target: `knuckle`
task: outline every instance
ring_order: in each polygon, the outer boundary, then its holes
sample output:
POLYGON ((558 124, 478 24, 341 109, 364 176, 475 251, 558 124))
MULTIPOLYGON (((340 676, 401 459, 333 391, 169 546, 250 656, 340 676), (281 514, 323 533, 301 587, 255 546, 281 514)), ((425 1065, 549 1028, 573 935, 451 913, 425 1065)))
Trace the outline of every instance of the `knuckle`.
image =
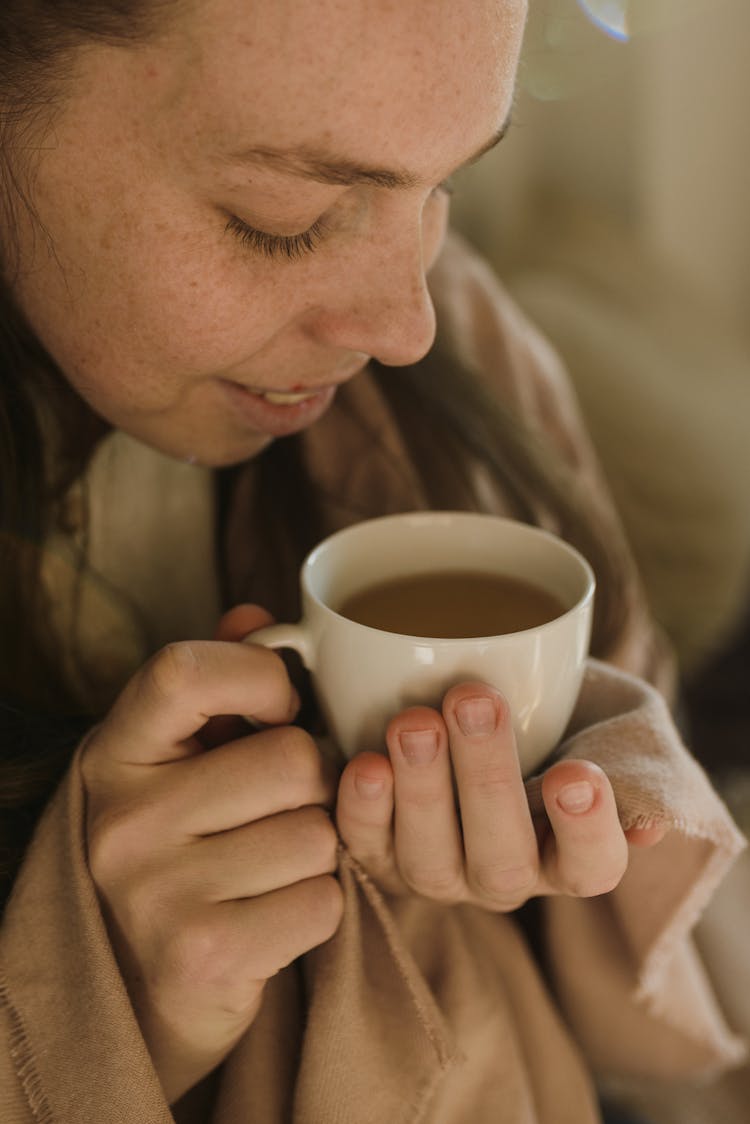
POLYGON ((288 726, 279 731, 281 735, 275 755, 275 763, 291 790, 301 794, 318 787, 321 775, 321 761, 320 754, 312 737, 303 729, 293 726, 288 726))
POLYGON ((587 869, 580 863, 567 862, 564 872, 563 882, 566 893, 583 898, 599 896, 610 892, 618 886, 626 872, 629 858, 628 848, 623 836, 622 845, 610 852, 596 864, 587 869))
POLYGON ((532 863, 510 868, 497 864, 485 864, 473 868, 470 872, 470 883, 479 896, 492 901, 501 902, 525 900, 532 894, 538 879, 538 870, 532 863))
POLYGON ((129 878, 127 885, 119 888, 117 910, 120 926, 123 931, 140 941, 146 940, 159 942, 162 931, 170 934, 172 929, 174 902, 169 899, 175 896, 166 890, 164 879, 159 870, 138 870, 137 876, 129 878))
POLYGON ((257 659, 259 659, 269 675, 276 681, 286 683, 289 679, 289 673, 286 664, 279 651, 260 645, 256 645, 253 650, 257 659))
POLYGON ((617 887, 627 872, 629 855, 626 850, 613 865, 607 877, 604 881, 606 889, 599 892, 609 892, 617 887))
POLYGON ((402 793, 401 799, 402 803, 419 810, 428 810, 444 802, 446 789, 441 785, 425 783, 423 785, 411 789, 406 793, 402 793))
POLYGON ((118 879, 127 868, 131 866, 138 853, 142 848, 142 842, 146 834, 143 829, 142 818, 126 807, 108 809, 97 816, 88 827, 87 852, 88 864, 95 881, 99 883, 107 883, 118 879))
POLYGON ((330 817, 325 810, 317 806, 311 806, 302 810, 304 821, 303 827, 305 848, 314 863, 326 871, 332 871, 337 867, 338 837, 330 817))
POLYGON ((163 961, 169 974, 177 979, 183 987, 222 986, 231 974, 227 953, 228 943, 220 928, 209 917, 195 917, 188 923, 181 926, 172 934, 164 951, 163 961))
POLYGON ((229 1020, 244 1020, 258 1000, 260 977, 273 973, 274 968, 266 968, 256 954, 249 967, 247 945, 238 937, 235 924, 213 909, 195 913, 181 924, 161 924, 158 964, 153 985, 157 990, 182 1002, 185 994, 210 1002, 213 1009, 229 1020))
POLYGON ((590 874, 586 876, 576 875, 569 876, 564 879, 564 889, 568 895, 581 898, 587 898, 599 896, 609 893, 619 885, 625 871, 619 864, 604 873, 590 874))
POLYGON ((474 794, 485 799, 495 801, 499 799, 515 799, 518 783, 518 777, 516 769, 503 762, 479 764, 466 770, 466 779, 474 794))
POLYGON ((102 723, 89 731, 81 747, 79 754, 79 767, 84 789, 90 794, 95 791, 99 784, 102 771, 101 751, 102 733, 102 723))
POLYGON ((343 916, 344 905, 342 888, 334 875, 326 874, 310 880, 310 898, 311 928, 316 932, 319 942, 327 940, 336 932, 343 916))
POLYGON ((401 863, 400 873, 405 883, 414 892, 436 901, 445 903, 461 901, 466 896, 463 869, 458 866, 453 867, 447 866, 432 868, 409 866, 405 868, 401 863))
POLYGON ((286 697, 291 687, 287 666, 278 651, 258 645, 245 646, 252 655, 253 659, 254 677, 263 684, 264 690, 269 696, 286 697))
POLYGON ((169 699, 195 687, 200 676, 201 664, 195 646, 188 641, 179 641, 167 645, 154 655, 147 665, 145 675, 147 687, 160 698, 169 699))
POLYGON ((608 878, 599 882, 599 884, 592 887, 586 896, 592 897, 604 895, 613 891, 619 884, 621 878, 619 876, 608 878))
POLYGON ((90 834, 87 844, 87 861, 91 877, 101 898, 114 911, 123 932, 144 937, 149 933, 156 934, 171 911, 175 896, 175 886, 165 876, 163 866, 144 849, 143 840, 150 837, 149 828, 144 829, 137 816, 116 814, 106 816, 106 821, 90 834))
POLYGON ((223 990, 222 1001, 219 1008, 224 1017, 235 1023, 246 1024, 247 1020, 252 1017, 258 1006, 264 983, 256 980, 246 981, 238 971, 234 976, 232 984, 223 990))

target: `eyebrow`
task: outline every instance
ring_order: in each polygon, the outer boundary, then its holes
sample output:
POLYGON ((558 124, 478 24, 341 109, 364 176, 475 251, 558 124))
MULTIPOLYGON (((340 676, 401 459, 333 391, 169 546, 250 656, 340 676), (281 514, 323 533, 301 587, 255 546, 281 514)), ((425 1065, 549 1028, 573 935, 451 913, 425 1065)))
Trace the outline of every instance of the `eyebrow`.
MULTIPOLYGON (((241 163, 260 164, 268 165, 282 173, 309 179, 325 184, 340 186, 353 186, 363 184, 391 189, 416 187, 421 185, 421 180, 412 173, 402 169, 389 169, 362 165, 346 158, 340 158, 305 145, 282 149, 262 146, 252 148, 236 155, 234 159, 241 163)), ((502 141, 509 131, 511 120, 510 114, 501 127, 471 156, 461 164, 460 169, 473 164, 502 141)))

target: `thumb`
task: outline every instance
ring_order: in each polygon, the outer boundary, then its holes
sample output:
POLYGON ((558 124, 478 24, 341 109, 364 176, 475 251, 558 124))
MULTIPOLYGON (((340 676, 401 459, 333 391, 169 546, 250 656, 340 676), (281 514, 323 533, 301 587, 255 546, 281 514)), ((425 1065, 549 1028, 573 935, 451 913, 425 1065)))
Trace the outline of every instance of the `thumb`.
POLYGON ((227 641, 240 641, 249 633, 260 629, 274 623, 275 619, 267 610, 256 604, 242 603, 224 613, 217 626, 214 636, 214 640, 227 641))

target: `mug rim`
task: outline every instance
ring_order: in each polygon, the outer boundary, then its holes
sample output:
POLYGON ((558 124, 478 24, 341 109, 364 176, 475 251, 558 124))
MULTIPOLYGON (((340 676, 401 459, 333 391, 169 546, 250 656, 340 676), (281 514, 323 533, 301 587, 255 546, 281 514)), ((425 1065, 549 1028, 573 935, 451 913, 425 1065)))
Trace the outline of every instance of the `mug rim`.
POLYGON ((491 513, 441 509, 403 512, 369 518, 342 528, 328 536, 310 550, 303 561, 300 573, 300 583, 304 594, 328 616, 357 630, 362 629, 381 637, 388 636, 425 644, 431 647, 456 646, 469 642, 501 642, 515 637, 541 633, 559 627, 568 617, 586 610, 593 601, 596 589, 596 581, 593 569, 587 559, 572 545, 553 532, 508 516, 495 515, 491 513), (573 605, 551 620, 525 629, 477 636, 449 637, 436 637, 391 631, 363 624, 346 617, 323 601, 310 586, 311 571, 320 555, 330 549, 336 549, 336 544, 343 538, 354 536, 362 527, 389 522, 435 522, 441 519, 462 522, 488 521, 511 524, 535 536, 541 536, 570 557, 579 565, 584 574, 585 584, 583 592, 573 605))

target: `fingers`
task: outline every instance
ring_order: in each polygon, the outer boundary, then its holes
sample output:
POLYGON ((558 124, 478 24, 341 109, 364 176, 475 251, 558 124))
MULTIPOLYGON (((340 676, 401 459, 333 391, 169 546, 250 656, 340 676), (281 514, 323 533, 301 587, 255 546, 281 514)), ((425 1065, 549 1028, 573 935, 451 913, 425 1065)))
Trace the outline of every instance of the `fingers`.
MULTIPOLYGON (((274 974, 300 956, 331 938, 340 924, 343 913, 343 895, 338 881, 332 875, 324 875, 296 883, 247 902, 237 900, 227 904, 226 908, 236 914, 239 937, 252 952, 252 972, 263 979, 271 978, 274 974)), ((245 959, 245 974, 249 962, 245 959)))
POLYGON ((429 708, 416 706, 391 721, 386 737, 393 774, 393 797, 385 764, 374 755, 363 755, 350 763, 342 780, 337 811, 340 833, 353 852, 380 881, 393 884, 394 867, 407 887, 432 899, 450 902, 471 900, 495 909, 514 909, 535 890, 538 874, 538 850, 522 779, 507 705, 498 692, 480 683, 467 683, 451 690, 445 697, 442 715, 429 708), (369 778, 383 782, 383 788, 368 805, 356 792, 356 781, 369 778), (393 835, 391 840, 390 819, 393 809, 393 835))
POLYGON ((464 854, 454 799, 450 755, 445 725, 437 712, 425 707, 415 707, 401 714, 389 724, 386 737, 394 778, 395 805, 394 814, 394 836, 398 870, 408 887, 435 900, 456 901, 464 897, 464 854))
POLYGON ((515 908, 535 890, 538 873, 537 843, 525 793, 508 705, 499 692, 481 683, 466 683, 449 690, 443 704, 443 713, 448 731, 459 799, 468 883, 478 900, 502 909, 515 908))
POLYGON ((527 802, 508 705, 498 692, 482 683, 465 683, 450 690, 443 701, 442 715, 424 706, 405 711, 390 723, 386 737, 391 766, 376 754, 364 754, 350 762, 342 777, 337 806, 338 829, 352 852, 386 888, 410 889, 429 898, 450 902, 469 901, 494 910, 515 910, 532 895, 561 893, 585 897, 607 893, 619 883, 628 865, 628 844, 651 846, 665 834, 660 826, 622 831, 610 781, 599 767, 587 761, 567 760, 551 766, 541 785, 548 819, 547 832, 538 838, 527 802))
POLYGON ((234 606, 221 617, 214 636, 215 640, 240 642, 247 634, 274 623, 274 617, 266 609, 254 604, 245 603, 234 606))
POLYGON ((189 889, 196 899, 214 903, 260 896, 285 886, 324 874, 333 874, 337 867, 338 837, 328 814, 322 807, 308 806, 294 811, 276 814, 238 828, 202 838, 193 845, 182 848, 181 858, 174 871, 176 882, 189 889))
POLYGON ((124 931, 141 934, 150 932, 161 916, 190 916, 199 907, 256 897, 317 876, 336 872, 339 840, 329 815, 320 807, 310 806, 272 816, 197 840, 174 842, 168 847, 143 843, 123 860, 123 849, 129 842, 121 827, 103 830, 94 837, 90 851, 90 867, 97 882, 106 887, 105 897, 112 902, 124 931))
MULTIPOLYGON (((212 715, 249 714, 271 725, 289 722, 298 709, 299 701, 280 656, 269 649, 233 643, 198 641, 171 644, 156 654, 130 681, 114 705, 106 724, 105 751, 122 764, 156 764, 184 756, 200 748, 190 740, 212 715)), ((96 738, 97 745, 102 746, 102 738, 96 738)))
POLYGON ((553 834, 548 840, 544 851, 543 870, 548 892, 557 892, 584 897, 599 895, 610 891, 619 883, 627 867, 628 845, 620 823, 611 785, 604 772, 590 761, 568 760, 552 766, 543 779, 542 794, 553 834))
POLYGON ((209 909, 198 910, 179 928, 165 935, 162 976, 170 977, 171 986, 179 989, 183 1010, 193 995, 199 1010, 207 1006, 207 995, 221 996, 220 1008, 224 1015, 244 1017, 249 996, 245 992, 255 990, 254 985, 271 977, 298 957, 331 937, 340 923, 343 907, 341 887, 332 875, 322 875, 279 888, 257 898, 233 900, 209 909))
POLYGON ((173 918, 157 918, 158 935, 154 942, 159 954, 148 963, 148 973, 134 964, 135 982, 131 980, 130 993, 139 1023, 168 1100, 172 1103, 208 1071, 218 1065, 254 1018, 260 1003, 265 981, 303 954, 334 936, 344 910, 340 885, 332 875, 322 875, 283 887, 256 898, 236 900, 196 910, 176 924, 173 918), (141 981, 148 975, 151 992, 144 993, 141 981))
POLYGON ((398 889, 393 883, 393 850, 392 831, 393 809, 393 773, 389 760, 380 754, 362 753, 347 764, 340 779, 336 809, 336 821, 340 836, 352 854, 385 889, 398 889))
POLYGON ((156 788, 156 781, 151 789, 153 799, 161 798, 162 813, 178 826, 184 836, 203 836, 218 833, 281 812, 311 805, 333 808, 336 789, 336 768, 322 756, 311 736, 297 727, 278 727, 253 734, 182 762, 156 788))

